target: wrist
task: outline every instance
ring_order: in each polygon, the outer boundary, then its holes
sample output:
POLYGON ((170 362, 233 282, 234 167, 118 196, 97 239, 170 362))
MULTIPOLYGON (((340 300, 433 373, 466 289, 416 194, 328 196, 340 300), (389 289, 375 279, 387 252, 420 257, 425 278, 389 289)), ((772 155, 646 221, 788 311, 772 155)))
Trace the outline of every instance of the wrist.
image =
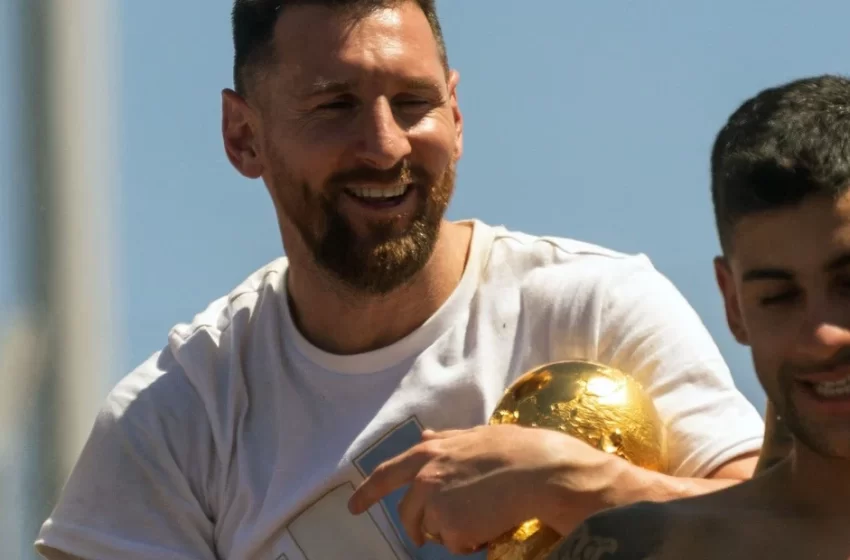
POLYGON ((625 505, 646 499, 656 484, 654 473, 638 467, 614 455, 588 447, 581 450, 580 458, 576 456, 577 449, 573 448, 568 455, 555 462, 548 472, 539 497, 537 517, 545 524, 563 533, 573 531, 574 527, 587 517, 605 509, 625 505))
POLYGON ((680 478, 663 473, 649 470, 621 460, 622 466, 615 484, 610 488, 610 493, 606 498, 607 507, 614 507, 633 504, 641 501, 656 502, 663 502, 692 496, 696 493, 690 484, 691 479, 680 478))
POLYGON ((628 505, 642 501, 655 501, 655 495, 664 483, 664 477, 658 473, 644 469, 618 457, 612 457, 612 468, 613 475, 611 483, 605 490, 601 500, 603 508, 607 508, 628 505))

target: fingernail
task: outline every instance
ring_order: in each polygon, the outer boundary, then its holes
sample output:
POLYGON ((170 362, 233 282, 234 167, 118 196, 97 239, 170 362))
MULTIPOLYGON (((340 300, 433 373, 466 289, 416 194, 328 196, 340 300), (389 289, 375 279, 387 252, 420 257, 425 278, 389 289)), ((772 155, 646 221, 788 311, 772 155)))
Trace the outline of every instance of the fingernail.
POLYGON ((349 512, 356 515, 360 513, 361 513, 360 510, 358 500, 357 500, 353 497, 349 500, 348 505, 349 512))

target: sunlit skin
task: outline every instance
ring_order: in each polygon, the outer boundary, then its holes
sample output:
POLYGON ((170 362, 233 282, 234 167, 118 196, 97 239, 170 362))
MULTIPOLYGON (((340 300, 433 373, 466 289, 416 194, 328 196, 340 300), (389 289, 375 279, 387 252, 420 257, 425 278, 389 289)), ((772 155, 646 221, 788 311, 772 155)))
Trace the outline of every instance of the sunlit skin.
POLYGON ((275 58, 254 80, 245 99, 229 90, 223 96, 223 126, 226 151, 233 165, 248 178, 263 178, 275 205, 283 241, 289 259, 288 288, 300 329, 308 339, 328 351, 348 355, 390 345, 421 325, 448 297, 462 274, 471 236, 470 226, 449 223, 442 218, 453 190, 455 166, 462 154, 463 122, 457 101, 458 73, 445 70, 428 20, 415 3, 407 2, 356 18, 325 7, 307 5, 288 8, 281 14, 274 34, 275 58), (399 202, 390 205, 368 204, 350 194, 353 188, 407 185, 409 189, 399 202), (322 263, 323 258, 353 279, 350 283, 322 263), (372 281, 368 288, 358 289, 358 282, 372 281))
POLYGON ((728 259, 718 259, 716 263, 717 278, 723 294, 730 327, 738 341, 750 347, 758 376, 772 402, 797 441, 791 459, 779 468, 789 469, 786 494, 794 508, 814 514, 850 514, 850 397, 820 397, 813 391, 812 382, 835 381, 850 375, 850 194, 838 199, 822 196, 805 199, 800 205, 758 214, 743 219, 734 230, 732 249, 728 259))

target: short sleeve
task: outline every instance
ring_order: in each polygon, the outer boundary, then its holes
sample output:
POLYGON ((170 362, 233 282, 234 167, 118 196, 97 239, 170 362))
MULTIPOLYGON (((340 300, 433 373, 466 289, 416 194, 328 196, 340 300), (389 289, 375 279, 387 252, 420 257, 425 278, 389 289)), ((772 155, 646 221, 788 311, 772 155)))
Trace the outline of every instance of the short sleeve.
POLYGON ((43 525, 35 543, 36 551, 49 560, 55 550, 88 560, 137 560, 159 558, 179 560, 214 560, 214 526, 206 489, 213 475, 215 462, 211 434, 198 396, 168 352, 163 352, 121 381, 109 395, 53 512, 43 525))
POLYGON ((732 375, 716 344, 698 314, 669 280, 653 267, 646 257, 641 255, 630 258, 609 277, 602 307, 598 345, 598 360, 634 375, 649 393, 667 427, 670 474, 685 477, 704 477, 731 460, 760 449, 764 432, 764 422, 757 410, 736 387, 732 375))

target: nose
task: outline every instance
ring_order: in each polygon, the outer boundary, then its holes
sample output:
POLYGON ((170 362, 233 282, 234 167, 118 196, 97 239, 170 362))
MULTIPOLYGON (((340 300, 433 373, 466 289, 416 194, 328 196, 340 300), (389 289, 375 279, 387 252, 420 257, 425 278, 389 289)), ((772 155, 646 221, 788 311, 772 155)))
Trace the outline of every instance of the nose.
POLYGON ((805 352, 810 359, 817 360, 826 360, 833 356, 839 349, 850 346, 850 322, 845 309, 834 302, 825 302, 820 305, 810 307, 806 317, 801 335, 805 352))
POLYGON ((357 153, 359 159, 374 168, 385 170, 393 168, 404 158, 410 154, 411 148, 407 131, 398 124, 389 102, 382 98, 375 102, 371 110, 364 111, 359 138, 357 153))

